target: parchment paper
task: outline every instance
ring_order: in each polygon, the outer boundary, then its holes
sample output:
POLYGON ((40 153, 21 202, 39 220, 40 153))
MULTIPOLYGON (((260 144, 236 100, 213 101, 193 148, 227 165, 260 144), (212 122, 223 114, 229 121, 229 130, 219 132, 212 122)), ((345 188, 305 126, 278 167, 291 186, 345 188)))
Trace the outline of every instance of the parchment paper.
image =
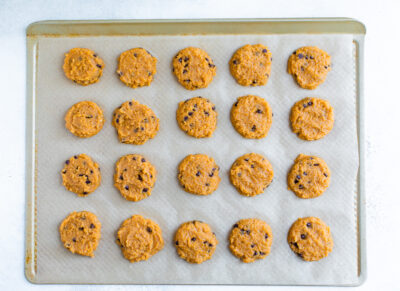
POLYGON ((36 110, 38 157, 37 188, 37 282, 65 283, 240 284, 348 284, 357 282, 356 182, 358 166, 358 154, 356 124, 355 70, 352 39, 350 35, 264 35, 216 36, 169 36, 42 38, 39 43, 37 94, 36 110), (161 227, 165 241, 165 248, 147 261, 133 264, 124 259, 115 241, 116 232, 122 221, 134 214, 140 214, 157 222, 161 227), (158 171, 156 186, 149 198, 137 203, 126 201, 113 186, 114 163, 124 154, 141 153, 155 165, 158 171), (111 123, 113 110, 122 103, 133 98, 151 107, 160 119, 160 131, 154 139, 141 146, 121 144, 111 123), (297 217, 318 216, 330 226, 335 244, 332 252, 326 259, 311 263, 302 261, 290 249, 286 241, 288 230, 297 217), (272 227, 274 239, 271 253, 266 259, 250 264, 243 263, 230 253, 227 239, 232 225, 241 218, 262 218, 272 227), (288 119, 291 106, 297 101, 307 96, 328 99, 334 108, 335 122, 332 132, 321 140, 309 142, 301 140, 291 132, 288 119), (306 200, 299 199, 287 188, 286 177, 294 159, 301 153, 320 156, 326 161, 332 172, 331 185, 320 198, 306 200), (89 210, 97 215, 102 224, 102 238, 93 258, 73 255, 62 246, 58 231, 59 224, 71 211, 89 210), (260 87, 243 87, 237 84, 229 73, 228 61, 236 49, 247 43, 264 43, 273 53, 272 71, 268 85, 260 87), (243 139, 230 124, 229 111, 236 98, 248 94, 254 94, 266 98, 272 108, 274 115, 271 130, 266 138, 259 140, 243 139), (251 198, 241 196, 230 183, 228 174, 231 165, 238 156, 250 152, 264 154, 271 162, 275 173, 274 183, 262 194, 251 198), (200 265, 191 265, 177 256, 173 242, 174 233, 181 223, 195 219, 208 222, 216 233, 219 244, 212 259, 200 265), (220 167, 222 180, 218 189, 210 196, 200 197, 184 192, 177 182, 177 165, 187 154, 204 153, 214 157, 220 167), (189 92, 177 83, 171 69, 171 60, 178 51, 187 46, 201 47, 209 53, 217 67, 217 74, 208 88, 189 92), (302 90, 286 71, 287 60, 294 50, 305 45, 319 46, 331 55, 333 66, 325 82, 315 90, 302 90), (178 102, 195 96, 202 96, 210 99, 216 106, 219 115, 217 128, 212 138, 198 139, 187 136, 178 128, 175 117, 178 102), (86 153, 101 165, 102 185, 88 197, 81 198, 63 188, 60 173, 65 160, 78 153, 86 153), (137 89, 126 87, 115 74, 119 53, 134 47, 144 47, 158 58, 157 73, 151 86, 137 89), (74 47, 92 48, 104 61, 106 66, 100 82, 86 87, 76 85, 65 77, 62 70, 64 53, 74 47), (63 118, 69 107, 82 100, 92 100, 103 108, 106 120, 103 130, 96 136, 86 139, 77 138, 65 129, 63 118))

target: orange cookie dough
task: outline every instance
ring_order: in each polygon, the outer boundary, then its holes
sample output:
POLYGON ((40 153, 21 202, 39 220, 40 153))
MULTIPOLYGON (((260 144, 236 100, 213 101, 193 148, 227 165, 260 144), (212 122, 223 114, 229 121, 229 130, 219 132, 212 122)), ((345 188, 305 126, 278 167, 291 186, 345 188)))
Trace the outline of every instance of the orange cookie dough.
POLYGON ((208 100, 202 97, 195 97, 182 102, 180 102, 176 113, 176 117, 179 127, 185 132, 189 135, 198 138, 211 137, 213 133, 216 128, 217 122, 217 113, 215 110, 215 105, 208 100))
POLYGON ((156 70, 157 59, 149 52, 142 48, 134 48, 124 52, 119 56, 117 73, 123 83, 131 88, 135 88, 145 86, 149 86, 153 80, 156 70))
POLYGON ((199 264, 205 261, 210 259, 215 251, 218 241, 215 235, 212 231, 209 225, 203 222, 199 221, 190 221, 182 224, 177 231, 174 239, 177 252, 180 257, 190 263, 194 263, 199 264))
POLYGON ((320 196, 328 187, 330 183, 330 171, 327 165, 324 160, 315 156, 308 156, 301 154, 295 159, 295 162, 290 171, 288 175, 288 185, 289 189, 293 191, 299 198, 305 198, 303 199, 314 198, 320 196))
POLYGON ((307 89, 314 89, 316 88, 325 81, 327 74, 331 69, 331 61, 330 56, 326 52, 322 50, 317 47, 303 47, 298 49, 289 57, 287 70, 289 74, 293 75, 294 78, 300 87, 307 89))
POLYGON ((245 263, 250 263, 260 259, 264 259, 270 252, 273 238, 270 226, 262 220, 253 218, 254 219, 242 219, 235 224, 232 229, 229 237, 230 249, 233 255, 234 255, 240 259, 245 263))
POLYGON ((291 227, 288 234, 287 240, 291 249, 294 252, 305 261, 316 261, 328 256, 328 254, 333 250, 333 240, 330 232, 330 228, 320 219, 316 217, 307 217, 303 218, 300 218, 295 221, 291 227))
POLYGON ((216 73, 216 67, 213 62, 210 56, 203 50, 199 48, 193 47, 188 47, 178 52, 178 53, 173 59, 172 63, 173 67, 173 71, 179 83, 184 87, 189 90, 193 90, 202 88, 206 88, 211 82, 216 73))
POLYGON ((93 213, 86 211, 80 212, 73 212, 66 217, 62 222, 59 228, 60 236, 62 242, 65 248, 74 253, 85 256, 93 257, 96 249, 99 243, 101 236, 101 224, 97 218, 93 213))
POLYGON ((313 98, 307 97, 295 103, 291 110, 290 119, 292 130, 295 133, 302 139, 307 140, 316 140, 320 139, 329 133, 333 127, 334 123, 334 113, 332 107, 328 101, 317 98, 313 98))
POLYGON ((209 195, 217 189, 221 179, 219 176, 219 166, 217 166, 213 158, 203 154, 197 154, 193 155, 189 155, 182 160, 179 166, 178 173, 178 178, 181 185, 182 185, 186 192, 199 195, 209 195))
POLYGON ((154 221, 145 218, 139 215, 133 215, 132 217, 125 220, 122 224, 118 231, 116 243, 119 245, 124 256, 128 260, 132 263, 147 260, 158 252, 163 249, 164 245, 161 228, 154 221))
POLYGON ((251 45, 247 44, 236 51, 230 60, 230 71, 232 75, 240 85, 245 86, 261 86, 266 84, 269 78, 271 70, 272 55, 266 46, 261 44, 251 45))
POLYGON ((63 69, 66 77, 71 80, 78 84, 85 86, 98 82, 102 74, 103 70, 105 66, 103 60, 96 54, 90 49, 82 48, 72 48, 69 52, 65 54, 63 69))
POLYGON ((112 125, 116 128, 120 142, 130 144, 140 145, 155 137, 159 129, 159 120, 151 108, 136 101, 132 100, 124 103, 114 111, 112 125))
POLYGON ((101 177, 99 165, 95 162, 88 156, 85 154, 76 155, 65 161, 65 165, 61 172, 63 183, 66 189, 77 194, 79 196, 86 196, 91 193, 97 189, 101 182, 101 177))

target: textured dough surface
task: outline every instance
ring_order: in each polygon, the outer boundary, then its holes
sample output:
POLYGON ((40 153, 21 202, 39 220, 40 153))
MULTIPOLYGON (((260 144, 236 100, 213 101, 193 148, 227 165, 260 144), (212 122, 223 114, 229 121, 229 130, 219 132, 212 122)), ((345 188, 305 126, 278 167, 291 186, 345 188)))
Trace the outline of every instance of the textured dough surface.
POLYGON ((327 256, 333 250, 333 240, 330 232, 330 228, 320 219, 316 217, 306 217, 297 219, 290 228, 287 239, 290 247, 299 257, 306 261, 317 261, 327 256))
POLYGON ((230 179, 233 185, 235 186, 239 193, 245 196, 254 196, 263 193, 265 189, 269 186, 273 179, 274 174, 273 169, 271 164, 266 158, 259 154, 254 153, 250 153, 242 156, 237 159, 233 164, 230 170, 230 179))
POLYGON ((291 110, 290 120, 293 133, 296 133, 301 139, 308 140, 316 140, 320 139, 326 135, 332 130, 334 123, 334 113, 332 107, 328 101, 317 98, 313 98, 307 97, 295 103, 291 110))
POLYGON ((65 161, 65 164, 61 174, 63 180, 63 184, 67 190, 75 193, 79 196, 86 196, 91 193, 97 189, 101 182, 101 177, 99 165, 95 162, 88 156, 85 154, 76 155, 65 161))
POLYGON ((194 155, 189 155, 182 160, 179 166, 178 173, 178 178, 180 183, 183 187, 185 191, 193 194, 202 195, 209 195, 217 189, 221 179, 219 176, 219 166, 215 162, 213 158, 203 154, 196 154, 194 155))
POLYGON ((199 48, 193 47, 188 47, 178 52, 178 53, 173 59, 172 63, 173 67, 173 71, 179 83, 184 87, 189 90, 193 90, 202 88, 206 88, 211 82, 216 74, 216 67, 208 53, 203 50, 199 48))
POLYGON ((322 50, 317 47, 303 47, 298 49, 289 57, 288 64, 288 73, 292 75, 300 87, 307 89, 314 89, 316 88, 325 81, 327 74, 331 69, 331 61, 330 56, 326 52, 322 50))
POLYGON ((189 135, 198 138, 211 137, 217 125, 217 113, 215 110, 215 105, 205 98, 201 97, 195 97, 182 102, 180 102, 176 113, 176 117, 179 127, 185 132, 189 135))
POLYGON ((149 86, 153 80, 156 70, 157 59, 149 52, 142 48, 134 48, 124 52, 119 56, 117 73, 121 81, 126 85, 132 88, 135 88, 145 86, 149 86))
POLYGON ((267 101, 259 96, 251 95, 246 95, 238 98, 236 103, 232 107, 230 116, 232 124, 236 130, 241 135, 246 138, 256 139, 260 139, 266 136, 271 126, 272 120, 272 111, 267 101))
POLYGON ((97 218, 93 213, 86 211, 80 212, 73 212, 68 215, 62 222, 59 228, 60 236, 62 242, 65 248, 74 253, 85 256, 93 257, 96 249, 99 243, 101 236, 101 224, 97 218))
POLYGON ((299 198, 305 198, 305 199, 318 197, 327 189, 330 183, 330 171, 327 165, 324 160, 318 157, 314 156, 309 156, 301 154, 295 159, 295 162, 290 171, 288 175, 288 185, 289 189, 293 191, 299 198))
POLYGON ((131 154, 121 157, 117 162, 115 168, 114 181, 114 185, 120 192, 124 198, 130 201, 139 201, 151 195, 151 193, 156 181, 156 175, 157 173, 155 167, 142 156, 137 154, 131 154))
POLYGON ((124 257, 132 263, 147 260, 158 252, 163 249, 164 245, 161 228, 155 222, 150 219, 147 219, 139 215, 133 215, 132 217, 125 220, 122 224, 117 233, 117 238, 116 242, 120 247, 124 257))
POLYGON ((159 129, 159 120, 151 108, 136 101, 132 100, 124 103, 114 111, 112 125, 116 128, 120 142, 130 144, 140 145, 155 137, 159 129))
POLYGON ((75 104, 69 109, 65 116, 65 125, 68 130, 76 136, 84 138, 94 136, 101 130, 103 126, 105 121, 102 109, 95 103, 90 101, 83 101, 75 104))
POLYGON ((237 222, 232 229, 229 238, 229 245, 231 252, 245 263, 250 263, 260 259, 264 259, 270 252, 273 238, 270 226, 265 222, 259 219, 254 218, 250 219, 243 219, 237 222))
POLYGON ((245 86, 261 86, 266 84, 269 78, 271 71, 272 54, 267 47, 261 44, 251 45, 247 44, 236 51, 230 60, 230 71, 232 75, 240 85, 245 86))
POLYGON ((65 54, 63 69, 66 77, 71 80, 78 84, 85 86, 98 82, 102 74, 103 70, 105 66, 103 60, 96 54, 92 50, 84 48, 72 48, 69 52, 65 54))
POLYGON ((205 261, 210 259, 215 251, 218 241, 215 235, 209 225, 203 222, 197 221, 190 221, 182 224, 177 231, 174 239, 177 252, 180 257, 190 263, 195 263, 199 264, 205 261))

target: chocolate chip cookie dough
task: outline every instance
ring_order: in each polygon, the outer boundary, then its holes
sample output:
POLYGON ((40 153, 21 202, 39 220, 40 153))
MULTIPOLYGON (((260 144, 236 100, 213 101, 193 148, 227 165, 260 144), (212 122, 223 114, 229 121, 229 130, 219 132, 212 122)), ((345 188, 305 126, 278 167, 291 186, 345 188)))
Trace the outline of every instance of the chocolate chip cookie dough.
POLYGON ((242 156, 237 159, 233 164, 230 170, 230 179, 233 185, 235 186, 239 193, 245 196, 254 196, 264 192, 265 189, 269 186, 273 179, 274 174, 272 166, 266 158, 259 154, 254 153, 250 153, 242 156))
POLYGON ((289 189, 293 191, 299 198, 305 198, 303 199, 314 198, 320 196, 328 187, 330 183, 330 171, 327 165, 324 160, 315 156, 309 156, 301 154, 295 159, 295 162, 290 171, 288 175, 288 185, 289 189))
POLYGON ((124 198, 130 201, 139 201, 150 196, 156 181, 156 171, 155 167, 142 156, 137 154, 129 154, 131 155, 126 155, 120 158, 116 164, 114 178, 114 185, 119 191, 124 198))
POLYGON ((236 51, 230 60, 229 64, 230 66, 230 71, 232 75, 240 85, 245 86, 261 86, 266 84, 269 78, 271 70, 272 55, 266 46, 261 44, 251 45, 247 44, 236 51))
POLYGON ((136 101, 132 100, 124 103, 114 111, 112 125, 116 128, 120 142, 130 144, 140 145, 155 137, 159 129, 159 120, 151 108, 136 101))
POLYGON ((117 73, 121 81, 126 85, 132 88, 135 88, 145 86, 149 86, 153 80, 156 70, 157 59, 149 52, 142 48, 134 48, 124 52, 119 56, 117 73))
POLYGON ((307 89, 314 89, 316 88, 325 81, 327 74, 331 69, 331 61, 330 56, 326 52, 322 50, 317 47, 303 47, 298 49, 289 57, 287 70, 289 74, 293 75, 294 78, 300 87, 307 89))
POLYGON ((80 212, 73 212, 68 215, 62 222, 59 228, 60 237, 63 244, 65 248, 74 253, 85 256, 93 257, 96 249, 99 243, 101 236, 101 224, 97 218, 93 213, 86 211, 80 212))
POLYGON ((288 234, 287 240, 291 249, 301 258, 306 261, 316 261, 328 256, 328 254, 333 250, 333 240, 330 232, 330 228, 320 219, 316 217, 307 217, 303 218, 300 218, 295 221, 291 227, 288 234))
POLYGON ((176 117, 179 127, 186 133, 191 136, 198 138, 211 137, 213 133, 216 128, 217 122, 217 114, 215 105, 205 98, 201 97, 195 97, 182 102, 180 102, 176 113, 176 117))
POLYGON ((174 239, 177 252, 180 257, 190 263, 194 263, 199 264, 205 261, 210 259, 215 251, 218 241, 215 235, 212 231, 209 225, 203 222, 199 221, 190 221, 182 224, 177 231, 174 239))
POLYGON ((181 50, 173 59, 172 63, 173 67, 173 71, 179 83, 184 87, 189 90, 193 90, 202 88, 206 88, 211 82, 216 73, 216 67, 213 62, 210 56, 203 50, 199 48, 193 47, 188 47, 181 50))
POLYGON ((265 222, 259 219, 254 218, 252 219, 242 219, 235 224, 232 229, 229 237, 230 249, 233 255, 234 255, 240 259, 245 263, 250 263, 260 259, 264 259, 270 252, 273 238, 270 226, 265 222))
POLYGON ((88 156, 85 154, 76 155, 65 161, 65 165, 61 172, 63 183, 66 189, 77 194, 79 196, 86 196, 91 193, 97 189, 101 182, 101 177, 99 165, 95 162, 88 156))
POLYGON ((251 95, 246 95, 238 98, 236 103, 232 107, 230 116, 232 124, 238 133, 242 135, 243 137, 253 139, 260 139, 266 136, 271 126, 272 120, 272 111, 267 101, 259 96, 251 95))
POLYGON ((132 263, 147 260, 158 252, 163 249, 164 245, 161 228, 154 221, 145 218, 139 215, 133 215, 132 217, 125 220, 122 224, 118 231, 116 243, 119 245, 124 256, 128 260, 132 263))
POLYGON ((178 173, 178 178, 180 183, 183 187, 186 192, 199 195, 209 195, 217 189, 221 179, 219 176, 219 166, 215 162, 213 158, 203 154, 197 154, 193 155, 189 155, 182 160, 179 166, 178 173))
POLYGON ((69 109, 65 116, 65 125, 68 130, 76 136, 84 138, 90 137, 95 135, 101 130, 103 126, 105 121, 102 109, 95 103, 90 101, 83 101, 75 104, 69 109))
POLYGON ((98 82, 102 74, 103 70, 105 66, 103 61, 96 53, 89 49, 83 48, 72 48, 69 52, 65 54, 63 69, 66 77, 71 80, 78 84, 85 86, 98 82))
POLYGON ((295 103, 291 110, 290 119, 292 130, 295 133, 302 139, 307 140, 316 140, 320 139, 326 135, 332 130, 334 123, 334 113, 332 107, 328 101, 317 98, 313 98, 307 97, 295 103))

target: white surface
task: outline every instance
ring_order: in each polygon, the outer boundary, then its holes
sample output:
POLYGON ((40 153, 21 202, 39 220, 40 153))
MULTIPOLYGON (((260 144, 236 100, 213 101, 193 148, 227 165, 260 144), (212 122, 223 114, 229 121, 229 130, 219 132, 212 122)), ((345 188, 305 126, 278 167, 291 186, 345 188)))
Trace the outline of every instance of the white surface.
MULTIPOLYGON (((396 112, 400 104, 397 87, 398 81, 398 70, 396 63, 400 39, 395 30, 398 26, 398 14, 400 3, 396 0, 379 1, 365 0, 351 1, 345 0, 329 1, 303 1, 289 0, 282 4, 278 1, 229 1, 229 5, 224 1, 98 1, 39 1, 0 1, 0 14, 2 21, 0 25, 0 86, 1 90, 0 127, 2 134, 0 180, 2 191, 0 207, 0 219, 3 232, 0 238, 0 290, 26 290, 30 289, 83 290, 102 289, 129 290, 238 290, 244 287, 228 287, 120 286, 40 286, 32 285, 25 280, 23 273, 24 219, 24 171, 25 107, 25 28, 30 22, 47 19, 170 18, 260 17, 333 17, 342 16, 353 17, 365 23, 367 27, 365 73, 365 85, 367 141, 367 226, 368 276, 366 283, 358 289, 365 290, 398 290, 398 281, 397 274, 399 258, 398 245, 400 234, 396 229, 400 216, 398 209, 400 199, 396 188, 398 177, 397 165, 400 134, 396 127, 400 122, 400 115, 396 112)), ((269 289, 266 287, 253 287, 254 290, 269 289)), ((280 287, 281 290, 294 289, 290 287, 280 287)), ((305 287, 297 290, 309 290, 305 287)))

